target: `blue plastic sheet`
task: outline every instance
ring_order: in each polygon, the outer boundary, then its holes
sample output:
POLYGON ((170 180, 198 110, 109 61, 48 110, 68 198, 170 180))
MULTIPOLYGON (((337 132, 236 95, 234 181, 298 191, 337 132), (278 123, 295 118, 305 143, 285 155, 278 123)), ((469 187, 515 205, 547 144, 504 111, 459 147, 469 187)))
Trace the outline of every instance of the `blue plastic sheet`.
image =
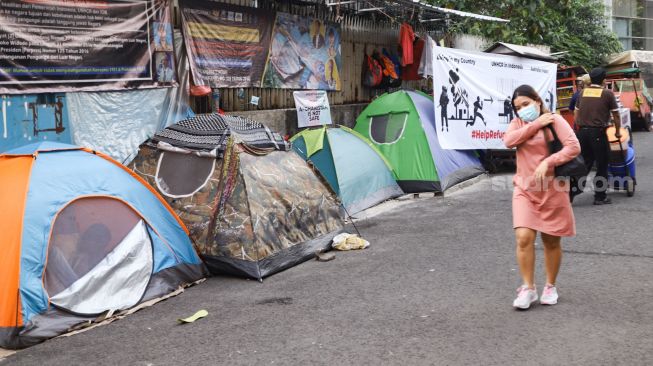
POLYGON ((46 94, 16 95, 3 95, 0 100, 0 117, 1 121, 0 130, 0 153, 24 145, 41 141, 50 141, 66 143, 71 143, 71 135, 68 116, 68 102, 65 94, 61 93, 46 94))

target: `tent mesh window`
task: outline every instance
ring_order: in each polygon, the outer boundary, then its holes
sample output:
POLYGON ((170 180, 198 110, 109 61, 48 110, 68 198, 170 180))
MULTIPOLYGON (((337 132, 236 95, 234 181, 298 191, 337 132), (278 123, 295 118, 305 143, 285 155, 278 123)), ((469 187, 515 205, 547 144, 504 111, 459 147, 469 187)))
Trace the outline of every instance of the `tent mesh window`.
POLYGON ((210 157, 202 157, 192 154, 187 154, 171 152, 161 152, 156 174, 156 184, 160 191, 165 195, 172 198, 188 197, 194 194, 204 187, 209 180, 213 173, 215 164, 215 159, 210 157))
POLYGON ((63 291, 99 264, 130 232, 142 219, 126 204, 116 199, 100 197, 91 197, 77 200, 68 205, 58 214, 54 223, 49 244, 44 283, 47 293, 51 297, 63 291))
POLYGON ((370 135, 373 141, 379 144, 392 144, 398 141, 402 135, 408 118, 408 113, 393 113, 389 114, 370 117, 370 135))

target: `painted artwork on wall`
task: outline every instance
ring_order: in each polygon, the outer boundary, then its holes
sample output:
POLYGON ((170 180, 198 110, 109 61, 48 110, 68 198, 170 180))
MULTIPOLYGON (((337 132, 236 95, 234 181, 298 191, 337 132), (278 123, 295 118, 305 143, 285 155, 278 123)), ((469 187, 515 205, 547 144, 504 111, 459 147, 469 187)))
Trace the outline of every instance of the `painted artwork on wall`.
POLYGON ((263 87, 293 89, 315 89, 337 91, 341 90, 341 81, 339 73, 341 69, 340 25, 315 18, 298 16, 284 13, 277 13, 273 31, 269 57, 263 81, 263 87))

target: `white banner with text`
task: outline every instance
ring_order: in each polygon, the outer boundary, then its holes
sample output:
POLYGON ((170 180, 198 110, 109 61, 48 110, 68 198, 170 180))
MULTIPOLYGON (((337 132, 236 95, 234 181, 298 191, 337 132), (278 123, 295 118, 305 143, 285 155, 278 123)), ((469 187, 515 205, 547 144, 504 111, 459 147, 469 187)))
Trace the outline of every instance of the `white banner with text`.
POLYGON ((498 54, 475 52, 434 46, 432 59, 433 67, 434 101, 436 128, 441 146, 446 149, 505 149, 502 138, 511 120, 515 117, 511 101, 513 91, 522 84, 528 84, 536 90, 549 110, 555 111, 556 95, 556 64, 536 60, 498 54))

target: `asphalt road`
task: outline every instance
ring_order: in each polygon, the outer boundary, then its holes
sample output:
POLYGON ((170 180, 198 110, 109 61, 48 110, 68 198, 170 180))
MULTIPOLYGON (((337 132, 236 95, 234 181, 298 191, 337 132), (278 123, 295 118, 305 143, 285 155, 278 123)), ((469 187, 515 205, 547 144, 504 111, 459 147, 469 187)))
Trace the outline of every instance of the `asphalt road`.
MULTIPOLYGON (((387 204, 385 212, 360 222, 358 227, 372 246, 364 251, 336 253, 336 259, 329 262, 310 261, 266 279, 263 283, 217 276, 177 296, 111 324, 71 337, 54 339, 7 357, 0 365, 458 365, 649 365, 653 363, 653 231, 651 216, 653 210, 653 133, 636 133, 638 184, 635 197, 628 199, 624 193, 611 193, 614 205, 593 207, 591 193, 580 195, 574 203, 578 236, 563 241, 564 257, 558 283, 560 304, 550 307, 536 305, 529 311, 514 311, 511 306, 519 282, 511 225, 511 191, 501 187, 507 177, 497 176, 445 196, 387 204), (201 309, 208 310, 209 316, 192 324, 178 325, 176 319, 201 309)), ((542 251, 538 249, 537 284, 543 287, 542 251)))

